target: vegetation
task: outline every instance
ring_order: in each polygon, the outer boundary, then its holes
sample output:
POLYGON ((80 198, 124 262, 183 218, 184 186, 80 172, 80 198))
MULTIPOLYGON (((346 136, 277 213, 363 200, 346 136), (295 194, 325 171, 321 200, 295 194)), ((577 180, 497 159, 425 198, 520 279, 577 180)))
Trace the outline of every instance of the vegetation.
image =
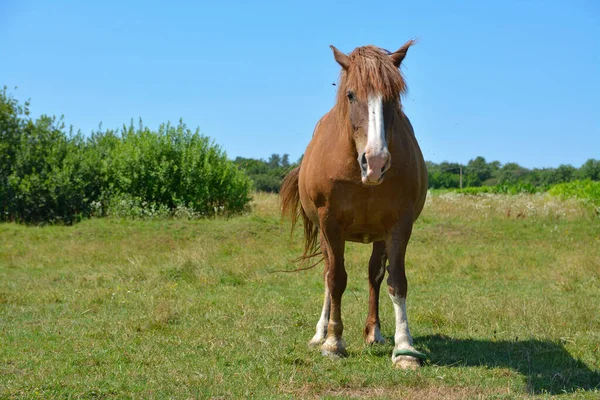
MULTIPOLYGON (((581 180, 600 181, 600 160, 589 159, 578 169, 569 165, 562 165, 557 168, 527 169, 515 163, 508 163, 503 165, 498 161, 488 162, 482 157, 477 157, 464 165, 457 163, 443 162, 439 164, 427 162, 430 189, 458 189, 462 193, 468 194, 489 193, 508 194, 545 192, 551 187, 556 184, 581 180), (461 190, 460 183, 461 170, 463 179, 461 190)), ((238 157, 234 162, 247 173, 254 182, 256 191, 278 192, 283 178, 288 171, 299 163, 290 164, 288 155, 273 154, 268 161, 238 157)))
POLYGON ((587 180, 585 181, 577 181, 558 184, 550 188, 549 193, 555 196, 559 196, 564 199, 573 198, 581 200, 596 207, 600 210, 600 182, 596 181, 587 180))
MULTIPOLYGON (((583 181, 579 180, 550 186, 547 191, 549 195, 559 197, 563 199, 574 199, 589 207, 598 216, 600 216, 600 181, 592 181, 588 179, 583 181)), ((515 195, 527 193, 528 194, 539 194, 544 193, 546 188, 537 187, 530 184, 524 184, 519 183, 515 184, 500 184, 493 186, 470 187, 461 189, 444 189, 435 191, 440 193, 449 192, 453 192, 458 194, 471 195, 496 194, 515 195)))
POLYGON ((257 159, 237 157, 234 162, 247 173, 254 183, 255 190, 272 193, 278 193, 284 176, 292 169, 297 166, 299 162, 291 164, 289 160, 289 154, 284 154, 281 156, 277 154, 272 154, 268 161, 257 159))
POLYGON ((289 223, 280 221, 277 195, 256 194, 252 213, 232 218, 148 220, 91 219, 72 226, 31 227, 0 223, 0 398, 346 398, 350 397, 426 399, 493 398, 521 398, 532 395, 596 399, 600 394, 600 314, 596 311, 600 300, 600 226, 589 210, 579 202, 543 194, 467 196, 451 192, 432 193, 414 229, 407 256, 409 288, 408 312, 416 347, 430 354, 429 362, 419 371, 395 371, 390 360, 394 330, 393 308, 383 288, 381 298, 382 331, 387 343, 369 348, 361 342, 368 297, 367 267, 370 245, 348 244, 345 256, 349 279, 343 302, 345 333, 350 357, 335 362, 306 347, 321 311, 323 287, 321 268, 295 273, 274 273, 298 267, 289 261, 302 252, 299 234, 289 238, 289 223))
MULTIPOLYGON (((578 169, 568 165, 562 165, 557 168, 527 169, 515 163, 509 163, 502 165, 499 161, 488 162, 482 157, 477 157, 464 165, 457 163, 443 162, 439 164, 427 162, 429 181, 429 188, 434 189, 457 189, 464 194, 491 193, 504 193, 508 194, 545 192, 555 184, 583 180, 600 181, 600 160, 589 159, 578 169), (461 170, 463 177, 463 184, 460 190, 460 180, 461 170)), ((268 161, 257 159, 237 157, 235 163, 247 173, 254 183, 256 190, 261 191, 278 193, 283 178, 289 170, 299 164, 300 160, 294 164, 290 164, 288 155, 273 154, 268 161)))
POLYGON ((464 166, 450 163, 429 164, 431 190, 422 216, 416 223, 407 256, 407 273, 410 284, 409 313, 416 347, 430 354, 429 362, 419 371, 394 371, 390 359, 394 330, 393 309, 383 290, 381 308, 384 344, 367 348, 361 340, 368 295, 366 266, 371 246, 348 244, 345 257, 349 280, 344 299, 344 324, 350 357, 335 362, 306 347, 321 310, 323 288, 321 268, 290 274, 276 271, 298 268, 291 261, 301 253, 300 230, 290 239, 288 223, 280 221, 277 195, 257 192, 252 210, 232 218, 194 218, 198 216, 239 214, 248 208, 251 188, 277 193, 282 176, 293 166, 287 155, 272 155, 268 161, 238 158, 230 162, 223 151, 208 138, 182 124, 165 124, 155 131, 141 125, 94 132, 89 138, 66 128, 63 119, 45 116, 32 120, 26 103, 21 105, 4 90, 0 92, 0 221, 82 223, 35 228, 14 224, 0 224, 0 398, 240 398, 375 397, 384 398, 512 398, 534 395, 597 399, 600 394, 600 317, 596 310, 600 299, 600 226, 600 162, 590 159, 578 169, 566 165, 555 169, 528 170, 516 164, 487 163, 481 156, 464 166))
POLYGON ((0 93, 0 221, 15 221, 29 223, 72 223, 85 217, 111 215, 143 216, 181 214, 196 216, 239 213, 247 208, 252 181, 229 160, 221 149, 198 131, 191 131, 181 122, 176 127, 166 123, 154 132, 140 122, 139 127, 125 126, 119 131, 108 130, 95 132, 88 139, 70 129, 67 133, 63 121, 54 117, 43 116, 36 120, 29 117, 29 103, 21 105, 3 89, 0 93))
MULTIPOLYGON (((430 188, 460 188, 460 175, 462 169, 463 183, 462 188, 500 185, 506 187, 517 185, 530 188, 535 187, 540 192, 555 184, 580 180, 587 180, 600 181, 600 160, 589 159, 578 169, 570 165, 561 165, 556 168, 541 168, 527 169, 515 163, 507 163, 503 165, 499 161, 487 162, 484 157, 476 157, 464 165, 457 163, 443 162, 439 164, 427 162, 430 188)), ((531 188, 525 191, 531 192, 531 188)))
MULTIPOLYGON (((231 215, 246 210, 251 190, 277 193, 285 174, 301 162, 291 163, 288 154, 274 154, 267 160, 237 157, 233 162, 227 160, 225 153, 207 137, 189 129, 181 122, 176 126, 164 124, 154 131, 140 123, 137 129, 132 123, 116 131, 100 130, 87 137, 66 128, 62 118, 43 116, 34 121, 29 115, 29 103, 19 104, 5 89, 0 92, 0 221, 15 221, 29 223, 72 223, 88 217, 109 215, 136 218, 159 218, 176 215, 191 218, 221 214, 231 215)), ((429 185, 431 189, 458 189, 463 194, 497 193, 535 193, 547 191, 554 185, 582 180, 593 183, 574 184, 556 189, 550 193, 573 192, 573 188, 587 185, 592 188, 600 179, 600 160, 587 160, 579 169, 567 165, 551 168, 529 170, 514 163, 487 162, 484 157, 476 157, 465 165, 447 162, 436 164, 428 161, 429 185)))

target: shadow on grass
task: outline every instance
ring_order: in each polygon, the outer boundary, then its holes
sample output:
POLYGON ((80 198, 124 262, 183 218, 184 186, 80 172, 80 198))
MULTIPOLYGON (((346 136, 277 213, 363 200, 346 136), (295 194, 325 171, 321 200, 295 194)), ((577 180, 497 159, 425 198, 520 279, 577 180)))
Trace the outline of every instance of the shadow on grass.
POLYGON ((415 338, 415 344, 421 349, 426 348, 429 352, 431 364, 442 366, 455 367, 484 366, 490 368, 509 368, 517 371, 527 378, 527 390, 533 394, 544 393, 555 394, 573 392, 577 390, 589 390, 600 389, 600 371, 591 370, 586 364, 573 358, 562 345, 556 342, 531 339, 527 340, 503 341, 464 339, 456 339, 440 335, 431 335, 415 338))

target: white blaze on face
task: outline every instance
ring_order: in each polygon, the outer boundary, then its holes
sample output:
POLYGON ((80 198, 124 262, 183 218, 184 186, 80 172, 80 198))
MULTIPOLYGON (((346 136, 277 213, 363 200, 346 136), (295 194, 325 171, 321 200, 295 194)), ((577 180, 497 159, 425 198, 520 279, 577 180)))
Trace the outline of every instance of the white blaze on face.
POLYGON ((368 184, 376 184, 380 182, 383 173, 389 166, 390 155, 387 146, 385 134, 383 112, 383 104, 381 95, 369 95, 368 100, 368 121, 367 144, 364 150, 364 155, 367 161, 366 176, 363 172, 362 182, 368 184))
POLYGON ((368 98, 368 133, 367 144, 365 152, 371 156, 376 157, 385 155, 387 152, 387 145, 385 137, 383 114, 383 107, 382 96, 378 94, 371 94, 368 98))

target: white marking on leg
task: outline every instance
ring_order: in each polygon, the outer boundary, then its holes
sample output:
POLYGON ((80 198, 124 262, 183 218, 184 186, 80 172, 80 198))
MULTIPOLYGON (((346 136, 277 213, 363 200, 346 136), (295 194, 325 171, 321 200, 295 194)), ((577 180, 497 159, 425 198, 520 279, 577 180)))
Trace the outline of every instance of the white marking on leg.
POLYGON ((368 344, 379 343, 384 343, 385 339, 382 335, 380 331, 379 325, 376 324, 373 329, 372 333, 368 336, 366 341, 368 344))
POLYGON ((396 327, 394 339, 395 341, 395 349, 407 349, 414 350, 412 337, 409 331, 406 308, 406 299, 397 295, 389 295, 393 303, 396 321, 396 327))
POLYGON ((329 320, 330 312, 331 299, 329 290, 327 286, 327 282, 325 282, 325 291, 322 312, 319 320, 316 326, 316 332, 312 339, 310 340, 309 344, 313 345, 322 344, 325 339, 327 335, 327 329, 329 320))
POLYGON ((402 369, 415 369, 419 368, 421 364, 419 360, 415 357, 407 355, 395 355, 397 350, 408 350, 416 353, 416 351, 413 346, 413 341, 409 331, 406 309, 406 299, 399 296, 393 296, 390 294, 394 307, 396 319, 395 344, 391 359, 395 366, 402 369))

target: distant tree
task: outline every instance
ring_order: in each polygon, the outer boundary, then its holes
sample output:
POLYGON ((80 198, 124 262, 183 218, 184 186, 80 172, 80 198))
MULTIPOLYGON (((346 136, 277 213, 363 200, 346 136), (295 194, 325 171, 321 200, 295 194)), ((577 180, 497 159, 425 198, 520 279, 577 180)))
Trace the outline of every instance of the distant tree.
POLYGON ((281 156, 278 154, 272 154, 269 159, 268 162, 270 168, 275 168, 281 166, 281 156))
POLYGON ((289 153, 288 155, 287 153, 283 155, 281 161, 281 166, 285 168, 288 168, 290 166, 289 157, 289 153))
MULTIPOLYGON (((570 181, 576 179, 585 179, 600 180, 600 161, 592 159, 585 162, 579 170, 569 165, 563 165, 557 168, 535 168, 531 170, 523 167, 516 163, 508 163, 503 165, 497 160, 488 162, 481 155, 472 159, 465 165, 459 163, 444 161, 438 164, 430 161, 425 161, 428 172, 429 188, 442 188, 451 189, 460 187, 460 171, 462 167, 463 181, 463 187, 488 186, 494 186, 500 183, 519 184, 527 184, 533 187, 547 187, 557 183, 570 181)), ((300 165, 304 155, 300 156, 296 163, 289 163, 289 154, 272 154, 268 161, 238 157, 235 161, 254 181, 256 190, 272 192, 278 192, 282 179, 291 168, 300 165)))
POLYGON ((489 163, 489 164, 492 174, 499 170, 500 170, 501 166, 501 162, 496 160, 489 163))
POLYGON ((479 182, 483 182, 492 177, 492 169, 491 165, 487 163, 484 157, 479 156, 474 159, 470 160, 467 165, 467 170, 469 175, 474 175, 478 178, 479 182))
POLYGON ((459 174, 460 172, 461 165, 458 163, 443 161, 443 162, 439 164, 439 169, 440 167, 441 172, 452 174, 459 174))
POLYGON ((290 164, 288 153, 281 156, 277 154, 272 154, 267 162, 261 159, 256 159, 237 157, 234 162, 251 178, 254 183, 255 190, 267 192, 278 192, 284 176, 295 164, 290 164))
POLYGON ((555 171, 556 179, 556 183, 569 182, 575 179, 575 176, 577 171, 572 165, 568 165, 562 164, 555 171))
POLYGON ((577 174, 579 179, 589 179, 597 181, 600 180, 600 160, 589 159, 582 165, 577 174))
POLYGON ((502 167, 498 172, 499 182, 502 183, 516 183, 530 171, 516 163, 506 163, 502 167))

